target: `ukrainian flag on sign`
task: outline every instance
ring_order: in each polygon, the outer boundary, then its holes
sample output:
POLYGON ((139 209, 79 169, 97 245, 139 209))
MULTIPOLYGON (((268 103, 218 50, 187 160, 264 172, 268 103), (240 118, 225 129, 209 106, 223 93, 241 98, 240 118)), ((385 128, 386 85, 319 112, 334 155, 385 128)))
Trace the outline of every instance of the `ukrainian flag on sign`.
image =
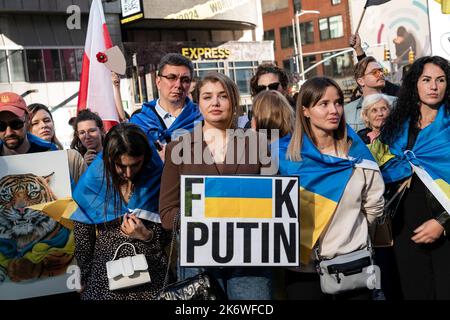
POLYGON ((272 179, 256 178, 236 178, 214 177, 207 177, 205 180, 205 218, 272 218, 272 179))

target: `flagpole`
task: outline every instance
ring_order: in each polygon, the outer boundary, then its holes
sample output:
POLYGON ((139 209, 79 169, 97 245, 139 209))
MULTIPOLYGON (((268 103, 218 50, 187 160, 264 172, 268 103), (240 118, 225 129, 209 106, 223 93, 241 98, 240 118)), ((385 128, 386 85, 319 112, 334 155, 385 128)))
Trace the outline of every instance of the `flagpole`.
POLYGON ((359 30, 360 26, 366 11, 366 7, 365 6, 361 16, 355 32, 355 34, 357 34, 359 30))

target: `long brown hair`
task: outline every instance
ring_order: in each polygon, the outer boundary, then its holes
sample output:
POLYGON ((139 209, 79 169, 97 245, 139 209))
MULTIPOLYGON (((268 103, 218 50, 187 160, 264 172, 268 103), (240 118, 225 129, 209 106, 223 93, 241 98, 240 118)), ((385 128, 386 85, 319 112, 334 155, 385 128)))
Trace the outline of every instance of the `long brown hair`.
MULTIPOLYGON (((297 101, 295 125, 291 140, 288 147, 287 158, 293 161, 301 161, 301 151, 303 134, 306 134, 312 141, 317 146, 317 140, 311 128, 310 119, 304 116, 303 107, 308 108, 314 107, 318 103, 325 93, 328 87, 334 87, 337 89, 340 99, 340 103, 344 103, 344 95, 338 84, 332 79, 325 77, 314 77, 305 82, 300 89, 297 101)), ((347 141, 347 129, 344 115, 343 113, 338 127, 334 132, 334 138, 336 142, 336 146, 338 153, 346 155, 348 154, 349 145, 347 141)))
POLYGON ((227 125, 227 129, 233 129, 237 128, 238 119, 242 113, 242 109, 240 106, 240 95, 239 90, 236 84, 227 76, 221 73, 215 72, 210 72, 205 75, 197 84, 199 96, 200 101, 200 95, 201 89, 205 84, 209 82, 214 83, 220 83, 223 87, 227 95, 229 100, 232 107, 232 117, 227 125))
MULTIPOLYGON (((120 188, 122 181, 116 170, 116 164, 122 155, 126 155, 134 157, 144 156, 144 163, 143 167, 148 163, 152 155, 152 151, 147 138, 145 134, 137 125, 129 123, 121 123, 112 128, 105 137, 104 142, 103 156, 104 172, 106 179, 106 199, 113 198, 114 207, 116 214, 121 207, 124 200, 120 192, 120 188)), ((105 201, 105 211, 107 207, 106 205, 107 201, 105 201)))
POLYGON ((265 90, 256 95, 252 105, 252 117, 255 121, 256 126, 256 130, 267 129, 268 138, 270 139, 270 129, 279 129, 279 138, 293 132, 294 116, 294 112, 285 96, 278 91, 272 90, 265 90))

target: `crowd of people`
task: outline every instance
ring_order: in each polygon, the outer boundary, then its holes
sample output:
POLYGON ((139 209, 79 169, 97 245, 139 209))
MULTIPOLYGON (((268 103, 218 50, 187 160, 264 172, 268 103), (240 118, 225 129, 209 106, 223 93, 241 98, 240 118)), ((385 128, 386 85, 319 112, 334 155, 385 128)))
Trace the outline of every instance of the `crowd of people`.
MULTIPOLYGON (((322 76, 312 78, 303 83, 296 99, 288 95, 289 78, 285 71, 272 64, 260 64, 250 83, 254 103, 248 121, 241 129, 237 122, 242 113, 239 90, 233 80, 221 73, 212 72, 195 81, 195 89, 191 90, 194 73, 193 63, 181 54, 170 53, 162 58, 157 69, 156 83, 159 93, 158 99, 144 103, 140 112, 106 132, 99 116, 88 109, 80 112, 72 122, 74 136, 68 156, 73 198, 78 205, 74 228, 76 261, 81 269, 81 299, 156 299, 165 282, 170 258, 167 251, 173 234, 179 227, 181 175, 287 175, 300 176, 300 265, 295 268, 240 267, 220 268, 216 267, 198 268, 177 266, 176 272, 169 272, 169 282, 186 279, 206 270, 219 282, 229 299, 244 300, 295 299, 338 300, 361 299, 450 299, 450 216, 447 210, 449 202, 450 142, 450 66, 448 61, 438 56, 425 56, 413 62, 400 87, 385 80, 382 66, 372 56, 364 56, 358 34, 350 39, 359 59, 353 76, 363 96, 345 106, 343 92, 335 80, 322 76), (381 288, 359 288, 334 294, 324 293, 317 264, 364 248, 371 250, 374 233, 382 217, 392 219, 393 245, 376 249, 372 257, 381 270, 381 288), (106 262, 111 259, 117 246, 127 241, 146 257, 152 281, 144 285, 115 291, 108 289, 106 262), (444 196, 423 175, 423 171, 443 188, 444 196), (261 158, 262 150, 267 151, 268 162, 261 158), (256 149, 250 146, 250 141, 257 141, 256 149), (200 161, 191 161, 200 155, 200 161)), ((56 136, 52 114, 44 104, 27 105, 22 97, 14 93, 0 93, 0 156, 5 156, 63 149, 56 136)))

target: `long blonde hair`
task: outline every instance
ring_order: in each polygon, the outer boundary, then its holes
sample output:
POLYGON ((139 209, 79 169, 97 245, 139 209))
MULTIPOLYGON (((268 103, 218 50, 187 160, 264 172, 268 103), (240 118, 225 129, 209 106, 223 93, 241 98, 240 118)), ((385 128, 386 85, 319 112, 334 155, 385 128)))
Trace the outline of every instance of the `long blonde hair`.
MULTIPOLYGON (((301 156, 302 140, 303 134, 306 134, 312 141, 317 146, 317 140, 311 128, 310 119, 304 116, 303 107, 308 108, 314 107, 318 103, 325 93, 328 87, 336 87, 340 99, 340 103, 344 103, 344 95, 338 84, 332 79, 325 77, 315 77, 306 81, 300 89, 297 101, 295 125, 291 140, 288 147, 287 158, 292 161, 301 161, 301 156)), ((334 132, 334 138, 336 142, 336 151, 340 154, 347 155, 348 153, 349 145, 347 141, 347 129, 344 115, 343 113, 338 127, 334 132)))
POLYGON ((265 90, 256 95, 252 107, 252 117, 255 121, 256 126, 256 130, 267 129, 269 136, 271 129, 279 129, 279 138, 293 132, 294 116, 294 112, 285 96, 278 91, 272 90, 265 90))
POLYGON ((220 83, 223 87, 227 95, 229 100, 232 107, 232 117, 227 125, 227 129, 236 129, 237 127, 239 117, 242 113, 242 109, 240 106, 240 95, 239 90, 236 84, 227 76, 221 73, 215 72, 209 72, 201 79, 197 85, 198 89, 198 94, 200 95, 201 88, 207 83, 220 83))

